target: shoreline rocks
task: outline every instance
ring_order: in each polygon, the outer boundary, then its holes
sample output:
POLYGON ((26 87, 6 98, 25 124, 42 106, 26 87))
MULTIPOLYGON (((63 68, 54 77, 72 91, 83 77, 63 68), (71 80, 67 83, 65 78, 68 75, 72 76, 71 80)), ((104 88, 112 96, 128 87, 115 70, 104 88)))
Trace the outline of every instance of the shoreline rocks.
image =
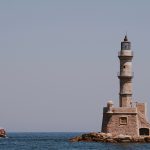
POLYGON ((110 133, 101 133, 93 132, 91 133, 83 134, 79 136, 74 137, 68 140, 71 142, 102 142, 117 143, 150 143, 150 136, 137 136, 121 135, 123 134, 117 135, 113 135, 110 133))

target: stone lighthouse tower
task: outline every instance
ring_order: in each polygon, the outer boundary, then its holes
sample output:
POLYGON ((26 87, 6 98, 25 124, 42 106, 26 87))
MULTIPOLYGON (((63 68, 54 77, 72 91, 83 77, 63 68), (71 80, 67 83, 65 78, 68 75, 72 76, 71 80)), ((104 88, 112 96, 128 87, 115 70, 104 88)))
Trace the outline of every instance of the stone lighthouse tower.
POLYGON ((119 134, 134 136, 150 135, 150 125, 147 119, 145 103, 133 102, 132 95, 132 80, 133 76, 132 69, 132 63, 133 53, 131 50, 131 42, 129 42, 127 36, 125 36, 123 41, 121 43, 121 49, 118 56, 120 61, 120 72, 118 73, 118 77, 120 82, 119 103, 119 107, 115 107, 114 108, 112 100, 107 102, 107 106, 103 108, 103 114, 102 127, 101 131, 105 133, 112 133, 112 135, 121 135, 119 134))
POLYGON ((120 80, 120 85, 119 102, 119 106, 122 107, 131 107, 132 101, 132 79, 133 75, 132 70, 132 64, 133 52, 131 50, 131 42, 128 41, 127 37, 126 35, 123 42, 121 42, 121 51, 120 51, 118 56, 120 60, 120 72, 118 73, 118 77, 120 80))

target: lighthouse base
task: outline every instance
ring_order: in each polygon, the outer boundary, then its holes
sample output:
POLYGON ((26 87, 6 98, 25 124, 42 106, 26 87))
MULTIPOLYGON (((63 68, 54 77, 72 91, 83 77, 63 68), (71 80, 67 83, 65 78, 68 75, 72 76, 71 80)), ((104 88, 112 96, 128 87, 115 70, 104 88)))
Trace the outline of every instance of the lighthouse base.
POLYGON ((145 105, 142 103, 137 103, 136 106, 132 107, 118 107, 120 108, 108 107, 108 106, 103 108, 103 116, 102 125, 102 129, 101 131, 105 133, 111 133, 111 134, 116 136, 122 134, 122 135, 139 136, 144 136, 142 135, 149 136, 150 134, 150 125, 147 120, 146 118, 145 109, 145 105))

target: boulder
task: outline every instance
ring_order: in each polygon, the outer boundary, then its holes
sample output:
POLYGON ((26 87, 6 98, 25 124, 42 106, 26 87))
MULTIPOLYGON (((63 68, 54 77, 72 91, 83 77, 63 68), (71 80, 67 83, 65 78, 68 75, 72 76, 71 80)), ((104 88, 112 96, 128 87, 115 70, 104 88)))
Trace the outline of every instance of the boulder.
POLYGON ((82 137, 81 136, 78 136, 74 137, 68 140, 71 142, 78 142, 82 140, 82 137))
POLYGON ((146 142, 150 142, 150 136, 146 136, 148 137, 144 137, 144 139, 146 142))

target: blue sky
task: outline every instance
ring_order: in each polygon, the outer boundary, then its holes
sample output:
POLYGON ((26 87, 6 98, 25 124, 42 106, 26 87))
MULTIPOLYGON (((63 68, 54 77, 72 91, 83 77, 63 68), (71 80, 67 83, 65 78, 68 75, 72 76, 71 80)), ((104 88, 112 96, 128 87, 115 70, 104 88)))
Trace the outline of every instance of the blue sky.
MULTIPOLYGON (((115 0, 111 1, 105 0, 50 0, 52 1, 45 0, 41 1, 37 0, 23 1, 16 0, 12 1, 6 0, 1 0, 0 3, 0 92, 0 125, 10 131, 100 131, 101 127, 102 109, 108 100, 113 100, 116 106, 118 105, 119 82, 117 78, 117 73, 119 70, 119 61, 117 57, 121 42, 127 31, 128 38, 132 43, 132 50, 134 51, 133 68, 134 73, 133 88, 133 97, 134 101, 146 102, 150 107, 149 96, 150 73, 149 66, 150 47, 149 45, 150 29, 149 31, 150 23, 150 1, 144 0, 131 1, 115 0)), ((147 113, 150 114, 150 109, 147 113)))

